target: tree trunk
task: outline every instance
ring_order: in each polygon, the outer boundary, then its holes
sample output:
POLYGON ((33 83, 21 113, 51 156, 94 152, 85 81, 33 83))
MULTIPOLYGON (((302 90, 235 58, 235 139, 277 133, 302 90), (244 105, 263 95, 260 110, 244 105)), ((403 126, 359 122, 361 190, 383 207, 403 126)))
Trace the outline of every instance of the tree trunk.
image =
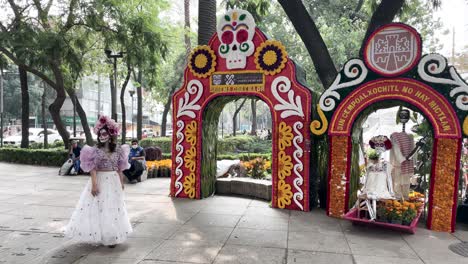
POLYGON ((27 72, 23 67, 19 66, 18 68, 19 72, 21 92, 21 100, 22 112, 21 116, 22 128, 22 133, 21 148, 28 148, 29 146, 29 98, 28 83, 27 72))
POLYGON ((209 41, 212 36, 216 31, 216 0, 199 0, 198 17, 198 45, 207 45, 209 41))
MULTIPOLYGON (((122 139, 121 140, 121 144, 125 144, 126 136, 126 117, 125 98, 125 93, 127 85, 131 76, 131 68, 129 63, 127 61, 127 74, 121 89, 120 100, 121 104, 122 120, 122 128, 121 135, 122 139)), ((133 114, 133 108, 132 110, 132 116, 133 114)), ((133 101, 133 96, 132 99, 133 101)))
POLYGON ((115 120, 117 123, 117 106, 116 89, 114 80, 114 76, 111 72, 111 74, 109 74, 110 87, 111 103, 111 118, 115 120))
POLYGON ((238 114, 242 108, 245 103, 247 99, 248 98, 244 98, 242 102, 238 108, 236 105, 236 109, 233 115, 233 136, 236 136, 236 132, 237 128, 236 119, 238 114))
POLYGON ((189 32, 190 32, 190 0, 184 0, 184 14, 185 24, 184 29, 185 33, 184 34, 184 38, 186 51, 185 64, 183 65, 187 65, 187 63, 188 57, 191 51, 191 44, 189 32))
POLYGON ((256 130, 257 132, 257 121, 256 108, 256 104, 257 100, 256 99, 252 99, 251 102, 252 120, 251 135, 257 136, 255 135, 257 135, 256 130))
POLYGON ((166 136, 166 130, 167 116, 169 111, 171 107, 172 98, 173 94, 175 91, 177 86, 175 85, 173 86, 172 87, 170 93, 164 106, 163 115, 162 113, 161 130, 161 135, 162 137, 166 136))
POLYGON ((45 82, 42 82, 43 90, 41 106, 41 111, 42 125, 44 129, 43 148, 46 149, 48 148, 48 141, 47 128, 46 111, 46 107, 47 99, 46 101, 47 95, 47 90, 45 82))
POLYGON ((85 111, 82 107, 82 106, 77 97, 75 90, 71 89, 66 90, 69 96, 73 103, 77 113, 80 118, 83 129, 85 133, 86 140, 86 144, 90 146, 94 146, 94 141, 92 137, 91 131, 87 120, 87 116, 85 111))
POLYGON ((143 70, 139 69, 138 74, 138 80, 137 80, 140 85, 137 88, 137 139, 140 140, 142 139, 142 123, 143 119, 142 110, 142 71, 143 70))
POLYGON ((401 9, 405 1, 406 0, 382 0, 381 2, 373 14, 370 21, 364 38, 361 47, 360 54, 363 54, 365 44, 368 37, 379 27, 386 24, 391 23, 396 15, 401 9))
POLYGON ((332 83, 337 74, 337 71, 330 55, 327 47, 314 21, 307 11, 301 0, 279 0, 280 3, 305 45, 308 51, 321 82, 325 89, 329 87, 332 83))

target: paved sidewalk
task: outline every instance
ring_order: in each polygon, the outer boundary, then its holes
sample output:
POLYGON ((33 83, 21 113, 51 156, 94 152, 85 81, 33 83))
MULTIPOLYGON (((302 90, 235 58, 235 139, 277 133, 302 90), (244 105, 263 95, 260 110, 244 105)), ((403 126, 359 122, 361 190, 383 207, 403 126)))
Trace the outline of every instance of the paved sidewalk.
POLYGON ((60 264, 77 263, 99 264, 104 263, 176 264, 185 263, 239 263, 243 264, 258 263, 274 264, 279 263, 370 263, 374 264, 383 263, 468 263, 468 259, 451 252, 447 246, 462 241, 468 241, 468 226, 459 226, 454 234, 439 233, 426 230, 423 223, 414 236, 385 230, 355 226, 346 221, 326 217, 324 211, 316 210, 308 213, 271 209, 267 202, 245 198, 218 196, 202 200, 172 199, 168 196, 169 179, 150 179, 142 183, 126 186, 126 200, 134 231, 127 242, 112 249, 106 247, 73 243, 62 236, 59 230, 67 223, 88 177, 84 176, 57 176, 58 168, 38 167, 0 163, 0 263, 19 263, 23 264, 52 263, 60 264))

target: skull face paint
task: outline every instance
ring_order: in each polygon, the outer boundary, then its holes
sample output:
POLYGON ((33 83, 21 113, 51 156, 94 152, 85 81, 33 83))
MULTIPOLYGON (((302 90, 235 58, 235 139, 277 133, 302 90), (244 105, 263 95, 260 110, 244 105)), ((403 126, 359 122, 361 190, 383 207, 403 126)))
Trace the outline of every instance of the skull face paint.
POLYGON ((99 140, 101 143, 105 143, 106 142, 110 139, 110 135, 108 133, 106 129, 101 129, 99 132, 99 140))
POLYGON ((217 34, 221 44, 218 50, 219 53, 222 58, 226 59, 226 65, 227 69, 243 69, 246 67, 247 57, 251 56, 255 49, 253 41, 252 41, 255 34, 255 22, 251 14, 247 11, 234 9, 229 11, 219 20, 217 28, 217 34))

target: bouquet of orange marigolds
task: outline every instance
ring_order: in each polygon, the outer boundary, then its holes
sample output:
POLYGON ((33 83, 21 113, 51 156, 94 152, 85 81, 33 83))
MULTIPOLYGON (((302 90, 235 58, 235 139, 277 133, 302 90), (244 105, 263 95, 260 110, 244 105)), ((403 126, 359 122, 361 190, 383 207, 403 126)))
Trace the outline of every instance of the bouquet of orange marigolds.
POLYGON ((152 161, 146 161, 147 168, 148 172, 148 178, 163 177, 170 177, 170 171, 172 164, 172 160, 170 159, 164 159, 166 160, 152 161))
POLYGON ((379 202, 377 210, 377 220, 383 222, 387 222, 395 224, 411 225, 412 221, 417 217, 419 211, 422 210, 424 203, 424 195, 416 192, 412 192, 409 197, 408 201, 390 200, 383 200, 379 202))
POLYGON ((265 178, 265 174, 266 172, 270 172, 271 174, 271 162, 265 159, 259 157, 259 158, 254 159, 249 161, 246 161, 242 162, 242 166, 246 169, 247 175, 255 179, 260 179, 265 178))

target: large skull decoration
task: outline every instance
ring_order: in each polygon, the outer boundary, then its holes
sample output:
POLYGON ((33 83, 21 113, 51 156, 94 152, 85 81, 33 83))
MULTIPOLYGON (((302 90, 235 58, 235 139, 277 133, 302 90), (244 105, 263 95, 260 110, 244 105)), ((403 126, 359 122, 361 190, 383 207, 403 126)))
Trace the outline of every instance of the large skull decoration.
POLYGON ((255 22, 251 14, 244 10, 233 9, 227 12, 219 21, 217 29, 217 34, 221 44, 219 47, 219 53, 222 58, 226 59, 226 67, 229 69, 243 69, 246 67, 247 57, 253 54, 255 48, 252 40, 255 33, 255 22))

